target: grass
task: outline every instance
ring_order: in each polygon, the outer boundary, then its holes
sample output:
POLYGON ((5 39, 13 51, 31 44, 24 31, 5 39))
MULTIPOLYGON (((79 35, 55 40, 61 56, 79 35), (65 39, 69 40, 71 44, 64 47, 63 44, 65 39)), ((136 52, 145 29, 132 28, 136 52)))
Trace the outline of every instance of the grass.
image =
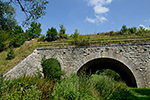
MULTIPOLYGON (((95 34, 89 35, 80 35, 79 39, 80 41, 87 40, 88 40, 89 44, 92 45, 103 44, 101 45, 110 44, 126 43, 139 43, 146 42, 150 42, 150 34, 148 33, 143 34, 145 35, 139 35, 141 36, 133 34, 131 35, 116 35, 112 36, 106 35, 99 35, 95 34)), ((76 45, 72 42, 74 41, 73 38, 69 37, 68 39, 60 39, 55 41, 49 42, 40 42, 38 43, 38 47, 42 47, 57 46, 69 46, 76 45)))
POLYGON ((125 99, 130 100, 150 100, 150 88, 132 88, 128 87, 128 89, 127 87, 128 91, 123 91, 119 93, 114 94, 112 98, 110 99, 113 100, 121 100, 125 99))
POLYGON ((130 88, 131 92, 137 99, 138 100, 150 100, 150 88, 130 88))

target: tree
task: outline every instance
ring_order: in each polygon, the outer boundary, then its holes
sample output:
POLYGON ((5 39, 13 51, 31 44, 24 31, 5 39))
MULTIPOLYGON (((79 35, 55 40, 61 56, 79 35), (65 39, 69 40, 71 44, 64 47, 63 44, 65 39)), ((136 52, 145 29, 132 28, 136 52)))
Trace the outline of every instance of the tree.
POLYGON ((4 50, 6 48, 7 44, 6 43, 5 44, 6 40, 8 40, 9 36, 9 32, 3 31, 5 30, 0 30, 0 52, 4 50))
POLYGON ((14 8, 10 5, 9 4, 8 2, 3 2, 0 0, 0 29, 3 30, 9 31, 13 29, 17 23, 15 18, 14 18, 16 13, 14 8))
POLYGON ((56 40, 57 36, 58 36, 58 32, 57 32, 56 28, 51 27, 51 29, 48 28, 48 30, 46 36, 46 40, 48 41, 52 41, 56 40))
POLYGON ((13 59, 15 56, 13 48, 13 46, 11 46, 10 49, 7 54, 7 58, 5 59, 9 60, 13 59))
POLYGON ((30 26, 31 26, 26 32, 27 35, 29 39, 30 40, 34 38, 38 38, 41 34, 42 29, 41 28, 40 29, 41 25, 40 23, 32 22, 30 26))
POLYGON ((73 35, 73 37, 75 44, 77 44, 79 40, 79 34, 78 29, 75 29, 75 31, 73 35))
POLYGON ((15 28, 14 28, 12 33, 11 36, 11 41, 10 45, 14 45, 12 46, 17 47, 23 44, 25 41, 24 33, 22 28, 20 27, 22 26, 17 26, 19 25, 15 26, 15 28))
POLYGON ((67 38, 67 34, 65 34, 66 30, 64 26, 62 25, 60 25, 59 37, 62 38, 67 38))
POLYGON ((22 12, 23 11, 24 12, 26 16, 24 22, 23 20, 23 25, 27 24, 28 26, 30 23, 30 22, 34 21, 40 18, 46 14, 46 10, 45 12, 47 4, 49 3, 48 0, 9 0, 9 4, 15 3, 13 4, 20 6, 22 12))
POLYGON ((135 27, 131 27, 133 28, 129 28, 128 31, 135 34, 137 32, 137 28, 135 27))
POLYGON ((128 30, 126 26, 127 25, 123 25, 120 32, 121 34, 122 35, 128 32, 128 30))

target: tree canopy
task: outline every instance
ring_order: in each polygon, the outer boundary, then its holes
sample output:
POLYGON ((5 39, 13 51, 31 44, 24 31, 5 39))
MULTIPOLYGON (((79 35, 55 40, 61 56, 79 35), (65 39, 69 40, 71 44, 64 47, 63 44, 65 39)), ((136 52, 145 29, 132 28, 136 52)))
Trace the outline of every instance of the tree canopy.
POLYGON ((56 28, 51 27, 51 29, 48 28, 48 30, 46 36, 47 41, 52 41, 56 40, 57 36, 58 36, 58 32, 57 32, 56 28))
POLYGON ((59 37, 62 38, 67 38, 67 34, 65 34, 66 30, 66 28, 62 25, 60 25, 59 37))
POLYGON ((36 20, 40 18, 46 14, 46 10, 45 12, 47 4, 49 3, 48 0, 9 0, 9 4, 13 4, 12 3, 19 6, 22 12, 23 11, 24 12, 26 16, 24 22, 23 20, 23 25, 29 25, 30 23, 31 22, 36 20))
POLYGON ((10 5, 9 4, 8 2, 2 2, 2 0, 0 0, 0 29, 3 30, 8 30, 6 31, 11 30, 13 29, 11 28, 14 28, 17 23, 16 18, 15 20, 15 15, 16 13, 14 8, 10 5))
POLYGON ((28 33, 28 36, 26 36, 30 39, 29 40, 33 38, 38 38, 41 34, 42 29, 41 28, 41 24, 40 23, 32 22, 30 26, 26 32, 27 35, 28 33))

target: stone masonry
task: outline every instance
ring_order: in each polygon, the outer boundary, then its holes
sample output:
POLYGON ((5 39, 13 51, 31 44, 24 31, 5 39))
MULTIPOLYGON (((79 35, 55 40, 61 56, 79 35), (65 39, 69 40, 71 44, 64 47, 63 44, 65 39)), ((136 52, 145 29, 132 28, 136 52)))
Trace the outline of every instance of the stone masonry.
POLYGON ((46 58, 51 58, 52 56, 56 57, 59 62, 60 62, 62 70, 64 70, 68 76, 71 73, 77 73, 77 72, 83 65, 92 60, 99 58, 109 58, 114 59, 122 63, 128 67, 133 74, 136 80, 137 84, 137 86, 142 88, 145 87, 150 87, 150 45, 149 43, 136 43, 132 44, 116 44, 106 45, 86 46, 80 46, 60 47, 53 47, 41 48, 37 48, 28 56, 15 66, 3 75, 7 75, 7 77, 11 77, 11 78, 19 76, 24 74, 25 73, 28 75, 38 71, 38 68, 42 73, 41 60, 44 56, 45 54, 46 58))

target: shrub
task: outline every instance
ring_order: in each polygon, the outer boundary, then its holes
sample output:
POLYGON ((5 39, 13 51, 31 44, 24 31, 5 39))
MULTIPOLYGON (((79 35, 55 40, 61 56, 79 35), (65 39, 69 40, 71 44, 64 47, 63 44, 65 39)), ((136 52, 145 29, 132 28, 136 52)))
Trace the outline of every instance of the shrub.
POLYGON ((63 38, 67 39, 68 37, 66 33, 65 35, 66 30, 64 26, 62 25, 60 25, 60 30, 58 36, 59 34, 59 38, 63 38))
POLYGON ((78 44, 79 38, 79 34, 78 29, 75 29, 75 31, 73 35, 74 43, 77 44, 78 44))
POLYGON ((38 88, 41 92, 41 97, 40 95, 41 100, 49 100, 53 98, 52 95, 52 93, 54 89, 54 87, 56 83, 56 80, 54 83, 51 79, 51 81, 47 81, 47 78, 44 79, 40 78, 38 80, 38 85, 37 83, 38 88))
POLYGON ((81 46, 90 45, 90 40, 89 42, 90 38, 89 36, 88 39, 86 39, 81 35, 80 34, 79 39, 76 39, 75 42, 76 45, 81 46))
POLYGON ((128 31, 127 27, 125 26, 127 25, 123 25, 120 31, 121 36, 122 35, 126 35, 124 34, 128 32, 128 31))
POLYGON ((41 37, 39 37, 37 41, 40 42, 40 41, 44 42, 45 40, 45 35, 43 34, 42 33, 41 37))
POLYGON ((48 59, 43 58, 42 60, 42 64, 41 64, 43 68, 44 77, 46 77, 51 80, 60 80, 61 76, 64 75, 64 72, 61 71, 61 67, 59 62, 56 58, 52 58, 48 59))
POLYGON ((105 69, 107 70, 104 70, 103 74, 104 74, 116 80, 117 81, 122 81, 122 79, 120 75, 114 71, 110 69, 105 69))
POLYGON ((13 49, 13 47, 11 46, 9 51, 8 51, 6 60, 10 60, 14 58, 15 56, 13 49))

